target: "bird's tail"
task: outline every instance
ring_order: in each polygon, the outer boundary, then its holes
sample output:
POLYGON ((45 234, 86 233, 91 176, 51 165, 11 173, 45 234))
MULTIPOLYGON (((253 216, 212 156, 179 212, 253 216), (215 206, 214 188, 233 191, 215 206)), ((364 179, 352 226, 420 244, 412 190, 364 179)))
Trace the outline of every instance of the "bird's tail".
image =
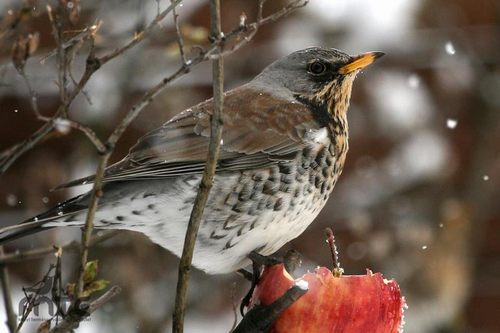
POLYGON ((30 220, 16 225, 0 228, 0 245, 31 234, 39 232, 43 230, 49 229, 42 226, 49 221, 42 221, 30 220))
POLYGON ((87 209, 85 205, 81 203, 86 196, 82 195, 68 200, 35 217, 34 217, 19 224, 0 228, 0 245, 19 238, 48 229, 53 228, 53 226, 46 226, 49 222, 60 221, 62 227, 65 223, 74 222, 72 218, 81 211, 87 209))

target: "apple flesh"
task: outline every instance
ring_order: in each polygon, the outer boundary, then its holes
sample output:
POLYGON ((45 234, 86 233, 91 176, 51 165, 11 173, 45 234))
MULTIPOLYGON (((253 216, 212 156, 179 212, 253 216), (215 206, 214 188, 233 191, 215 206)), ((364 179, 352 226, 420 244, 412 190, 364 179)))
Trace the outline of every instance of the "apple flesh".
POLYGON ((286 290, 296 284, 308 287, 308 292, 283 311, 274 323, 269 332, 280 333, 306 332, 310 333, 321 332, 364 333, 368 332, 379 333, 393 333, 402 331, 404 299, 401 295, 399 285, 393 280, 385 280, 381 274, 368 271, 366 275, 344 275, 336 278, 329 269, 324 267, 319 267, 312 273, 305 274, 302 278, 295 280, 287 273, 282 264, 266 267, 252 297, 252 304, 269 305, 284 294, 286 290))

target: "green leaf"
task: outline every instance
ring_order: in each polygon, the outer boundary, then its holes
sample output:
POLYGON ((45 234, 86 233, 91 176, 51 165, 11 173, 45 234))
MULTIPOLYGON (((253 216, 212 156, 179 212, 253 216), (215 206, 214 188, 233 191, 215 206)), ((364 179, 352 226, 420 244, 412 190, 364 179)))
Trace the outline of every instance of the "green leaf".
POLYGON ((83 279, 85 284, 89 284, 90 283, 96 278, 98 269, 98 261, 96 260, 88 262, 87 261, 85 268, 84 275, 83 279))
POLYGON ((91 284, 86 285, 84 291, 83 291, 81 296, 84 297, 88 297, 92 294, 96 292, 104 289, 109 285, 109 281, 101 279, 102 280, 97 280, 90 283, 91 284))

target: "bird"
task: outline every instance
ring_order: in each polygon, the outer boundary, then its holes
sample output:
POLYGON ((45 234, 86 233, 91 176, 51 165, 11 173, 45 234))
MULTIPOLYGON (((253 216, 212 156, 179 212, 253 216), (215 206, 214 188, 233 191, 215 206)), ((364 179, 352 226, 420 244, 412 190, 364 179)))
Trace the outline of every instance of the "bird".
MULTIPOLYGON (((294 52, 272 63, 249 82, 224 93, 222 120, 223 124, 222 137, 214 181, 203 215, 194 250, 193 266, 209 274, 223 274, 236 271, 250 264, 249 253, 269 256, 304 232, 325 205, 343 169, 348 149, 348 130, 347 113, 354 79, 359 72, 382 56, 384 52, 369 52, 353 56, 336 49, 323 47, 312 47, 294 52)), ((181 112, 159 127, 142 136, 122 160, 106 168, 103 180, 103 193, 94 220, 94 228, 130 230, 143 233, 155 243, 180 257, 191 210, 198 190, 208 153, 212 107, 211 98, 181 112)), ((36 232, 55 227, 84 225, 90 196, 88 192, 70 199, 41 214, 19 224, 0 230, 0 244, 36 232)), ((67 183, 63 188, 93 182, 93 175, 67 183)))

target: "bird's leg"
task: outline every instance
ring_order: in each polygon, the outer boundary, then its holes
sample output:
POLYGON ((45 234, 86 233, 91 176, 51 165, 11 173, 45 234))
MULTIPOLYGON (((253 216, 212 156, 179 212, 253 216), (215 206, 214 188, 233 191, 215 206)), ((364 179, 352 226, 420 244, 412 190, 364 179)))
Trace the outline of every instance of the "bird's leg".
POLYGON ((242 300, 240 306, 240 312, 243 317, 244 314, 244 310, 250 303, 251 298, 253 294, 254 290, 257 285, 259 281, 261 270, 262 265, 252 260, 252 272, 253 270, 251 277, 251 286, 249 290, 245 296, 242 300))
POLYGON ((248 258, 253 261, 252 262, 260 265, 261 266, 272 266, 278 264, 283 263, 283 260, 270 256, 265 256, 260 254, 255 251, 252 251, 248 256, 248 258))
POLYGON ((301 262, 300 255, 297 251, 293 250, 289 250, 286 254, 283 260, 270 256, 265 256, 253 251, 247 257, 252 260, 252 267, 253 273, 251 274, 245 270, 239 270, 238 272, 251 282, 251 286, 250 289, 243 299, 240 305, 240 313, 244 316, 244 308, 248 306, 249 304, 255 288, 257 285, 260 279, 261 270, 262 266, 272 266, 278 264, 284 263, 286 269, 291 275, 296 267, 300 266, 301 262))

